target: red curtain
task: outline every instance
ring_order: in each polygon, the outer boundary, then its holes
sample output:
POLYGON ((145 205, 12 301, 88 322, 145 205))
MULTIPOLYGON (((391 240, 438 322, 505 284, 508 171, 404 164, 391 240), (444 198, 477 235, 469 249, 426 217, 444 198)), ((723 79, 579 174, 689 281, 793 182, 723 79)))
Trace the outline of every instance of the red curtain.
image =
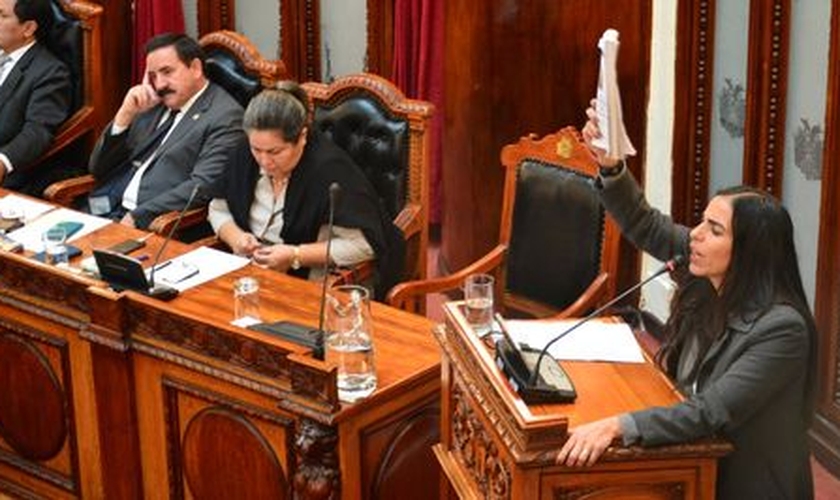
POLYGON ((134 14, 132 76, 133 82, 137 83, 141 80, 145 67, 145 58, 144 47, 147 41, 155 35, 167 32, 184 33, 185 25, 181 0, 134 0, 134 14))
POLYGON ((430 222, 437 225, 441 220, 441 201, 442 197, 441 172, 441 133, 443 121, 443 72, 444 0, 394 0, 394 45, 392 81, 409 97, 433 102, 435 108, 431 128, 430 182, 431 190, 430 222))

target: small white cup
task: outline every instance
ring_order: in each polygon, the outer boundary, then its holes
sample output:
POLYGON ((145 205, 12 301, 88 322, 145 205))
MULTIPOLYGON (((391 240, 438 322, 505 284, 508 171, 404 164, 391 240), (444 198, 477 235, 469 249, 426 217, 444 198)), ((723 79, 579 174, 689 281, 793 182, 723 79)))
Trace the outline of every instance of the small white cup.
POLYGON ((479 336, 483 336, 491 331, 494 307, 494 279, 492 275, 486 274, 474 274, 467 277, 464 286, 465 309, 467 320, 479 336))

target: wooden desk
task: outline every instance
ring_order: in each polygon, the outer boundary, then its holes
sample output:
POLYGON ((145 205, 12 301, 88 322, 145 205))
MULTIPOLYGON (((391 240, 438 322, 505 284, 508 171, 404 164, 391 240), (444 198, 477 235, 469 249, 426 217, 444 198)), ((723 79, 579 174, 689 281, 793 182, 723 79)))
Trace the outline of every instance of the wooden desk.
MULTIPOLYGON (((265 320, 289 320, 316 326, 320 286, 252 265, 186 292, 168 304, 133 293, 113 293, 97 280, 63 272, 16 254, 0 254, 0 491, 15 497, 89 498, 394 498, 408 489, 420 499, 437 496, 440 475, 430 446, 439 441, 439 352, 428 320, 374 303, 373 307, 375 352, 379 385, 372 397, 351 406, 338 403, 334 368, 311 357, 307 349, 264 334, 229 325, 233 316, 232 283, 238 276, 251 275, 260 279, 262 313, 265 320)), ((89 256, 91 247, 103 247, 137 234, 135 230, 112 224, 75 242, 89 256)), ((174 241, 167 253, 174 256, 189 249, 174 241)), ((153 235, 146 250, 153 255, 162 240, 153 235)))
POLYGON ((728 444, 712 440, 692 444, 647 449, 612 446, 592 468, 571 468, 554 465, 554 459, 566 437, 566 428, 620 413, 657 405, 668 405, 679 401, 681 396, 653 364, 562 362, 573 381, 578 395, 574 404, 528 406, 512 391, 495 364, 491 353, 473 332, 461 311, 461 302, 445 304, 446 324, 435 329, 435 335, 442 348, 442 416, 441 443, 435 447, 435 453, 449 481, 442 486, 442 497, 457 493, 461 498, 518 499, 627 498, 714 498, 716 459, 731 450, 728 444))

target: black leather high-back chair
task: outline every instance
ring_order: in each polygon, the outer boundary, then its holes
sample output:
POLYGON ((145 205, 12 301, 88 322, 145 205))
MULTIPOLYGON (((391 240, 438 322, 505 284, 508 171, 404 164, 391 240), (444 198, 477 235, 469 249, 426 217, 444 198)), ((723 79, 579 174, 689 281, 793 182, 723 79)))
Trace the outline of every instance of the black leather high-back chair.
POLYGON ((595 185, 597 166, 573 127, 566 127, 560 131, 538 139, 533 135, 521 138, 517 143, 505 146, 501 154, 502 164, 506 171, 498 245, 476 262, 446 277, 402 284, 395 287, 389 296, 389 303, 413 311, 419 310, 426 294, 458 289, 470 273, 493 273, 496 277, 496 294, 506 314, 536 317, 567 317, 580 315, 596 307, 614 294, 620 232, 612 219, 604 213, 595 185))
POLYGON ((100 114, 103 107, 101 33, 100 20, 104 9, 99 5, 81 0, 52 0, 51 7, 53 18, 52 27, 42 41, 47 48, 67 65, 71 76, 73 88, 72 113, 57 131, 49 149, 36 160, 35 167, 46 166, 37 183, 31 187, 33 193, 38 193, 50 183, 82 171, 81 166, 74 170, 72 165, 84 162, 91 151, 100 125, 100 114), (61 168, 51 168, 59 163, 61 168))
POLYGON ((426 277, 426 258, 428 242, 429 166, 429 131, 433 106, 427 102, 409 99, 390 82, 376 75, 363 73, 342 77, 329 84, 307 82, 302 85, 311 99, 314 126, 346 151, 364 172, 375 188, 384 207, 405 234, 407 246, 405 276, 412 279, 426 277))
POLYGON ((210 33, 202 37, 199 42, 205 53, 204 71, 208 79, 221 86, 245 108, 251 99, 265 88, 272 87, 288 76, 285 66, 280 60, 265 60, 250 41, 242 35, 232 31, 223 30, 210 33))

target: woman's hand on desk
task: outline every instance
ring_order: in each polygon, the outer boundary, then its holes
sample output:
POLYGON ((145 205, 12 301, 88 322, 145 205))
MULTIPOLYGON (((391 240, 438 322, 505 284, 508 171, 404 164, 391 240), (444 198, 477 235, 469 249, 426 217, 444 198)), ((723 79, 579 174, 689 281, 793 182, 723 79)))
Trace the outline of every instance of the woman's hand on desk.
POLYGON ((621 437, 621 429, 619 418, 615 416, 589 423, 570 429, 568 439, 558 454, 556 460, 557 464, 573 467, 591 466, 597 461, 614 439, 621 437))
POLYGON ((277 245, 263 246, 257 249, 253 253, 252 258, 255 263, 262 266, 279 271, 284 272, 289 269, 294 253, 294 246, 281 244, 275 244, 277 245))
POLYGON ((257 237, 251 233, 242 232, 241 234, 236 237, 231 245, 230 245, 233 252, 237 255, 245 256, 249 257, 253 255, 255 251, 261 247, 261 244, 257 237))

